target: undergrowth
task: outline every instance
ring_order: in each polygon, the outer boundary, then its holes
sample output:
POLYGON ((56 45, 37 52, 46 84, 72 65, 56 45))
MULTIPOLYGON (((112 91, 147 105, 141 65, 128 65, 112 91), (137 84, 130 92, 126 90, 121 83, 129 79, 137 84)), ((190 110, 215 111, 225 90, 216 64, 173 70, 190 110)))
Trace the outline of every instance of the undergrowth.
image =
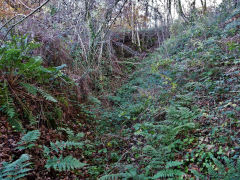
POLYGON ((32 50, 38 46, 34 43, 28 41, 27 37, 15 38, 0 48, 0 101, 2 114, 8 117, 8 121, 14 129, 22 133, 21 139, 15 146, 16 155, 11 161, 1 163, 0 172, 0 179, 16 179, 27 176, 31 173, 37 163, 30 158, 34 151, 42 158, 41 167, 55 178, 62 178, 61 173, 65 172, 73 178, 82 177, 90 179, 195 179, 240 179, 240 142, 239 131, 240 105, 239 76, 240 68, 239 23, 239 19, 230 20, 239 14, 239 8, 227 8, 221 5, 215 13, 197 18, 192 23, 176 22, 171 29, 171 37, 163 43, 161 47, 151 54, 135 67, 127 66, 126 73, 134 71, 116 92, 111 92, 110 84, 103 75, 96 86, 104 92, 103 83, 109 91, 99 97, 89 96, 86 104, 81 104, 76 98, 76 93, 72 88, 66 89, 74 84, 63 72, 64 65, 57 67, 45 67, 41 58, 31 56, 32 50), (54 130, 54 142, 46 131, 37 130, 42 125, 54 130), (42 132, 47 140, 43 142, 42 132))
MULTIPOLYGON (((238 41, 232 38, 239 34, 238 29, 238 19, 222 27, 221 23, 227 21, 236 15, 237 9, 223 14, 220 7, 219 12, 212 17, 201 17, 185 27, 182 33, 176 33, 176 30, 172 29, 173 35, 158 50, 147 58, 144 63, 116 93, 108 97, 115 107, 102 113, 102 119, 99 123, 99 132, 114 134, 116 130, 122 138, 126 139, 125 153, 105 174, 101 179, 158 179, 162 178, 183 179, 193 178, 208 179, 238 179, 240 175, 238 167, 239 160, 239 136, 238 132, 239 128, 239 88, 237 75, 239 71, 239 55, 240 51, 238 41)), ((178 28, 178 24, 172 28, 178 28)))

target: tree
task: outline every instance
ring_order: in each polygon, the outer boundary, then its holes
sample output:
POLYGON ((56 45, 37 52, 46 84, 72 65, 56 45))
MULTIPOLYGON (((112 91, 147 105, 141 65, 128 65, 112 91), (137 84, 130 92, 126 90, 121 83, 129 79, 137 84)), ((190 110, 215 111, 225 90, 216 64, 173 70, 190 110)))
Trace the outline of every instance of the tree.
MULTIPOLYGON (((21 23, 28 18, 37 12, 51 0, 47 0, 44 2, 38 7, 34 9, 32 9, 27 6, 20 1, 20 2, 24 5, 20 6, 19 5, 14 3, 13 1, 9 0, 5 0, 5 1, 7 4, 8 5, 12 8, 17 11, 23 11, 24 14, 17 14, 13 16, 13 17, 0 27, 0 30, 5 27, 11 22, 17 18, 17 17, 21 16, 21 19, 16 22, 13 23, 7 31, 7 32, 4 37, 4 39, 5 39, 9 32, 16 26, 21 23), (22 10, 27 8, 27 11, 22 10), (29 11, 31 13, 28 13, 28 9, 29 11), (22 9, 22 6, 24 8, 22 9), (30 11, 31 10, 33 11, 30 11)), ((15 11, 14 15, 16 13, 15 11)))
POLYGON ((207 0, 201 0, 202 8, 203 10, 203 14, 206 14, 207 10, 207 0))

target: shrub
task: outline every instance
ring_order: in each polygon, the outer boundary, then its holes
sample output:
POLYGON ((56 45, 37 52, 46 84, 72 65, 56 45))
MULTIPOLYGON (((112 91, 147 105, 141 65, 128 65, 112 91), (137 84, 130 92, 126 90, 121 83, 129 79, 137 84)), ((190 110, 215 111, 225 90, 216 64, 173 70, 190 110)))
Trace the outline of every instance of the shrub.
POLYGON ((52 106, 56 106, 57 100, 46 90, 49 83, 53 83, 53 85, 57 83, 57 79, 62 79, 67 80, 60 70, 65 67, 65 65, 54 68, 47 68, 42 65, 42 61, 41 57, 35 57, 31 56, 31 51, 39 46, 39 45, 33 42, 28 42, 27 36, 22 37, 13 37, 12 41, 7 42, 0 47, 0 78, 1 76, 0 85, 0 104, 1 106, 0 111, 4 112, 8 116, 8 120, 12 127, 18 131, 22 131, 23 129, 22 123, 20 120, 21 118, 28 119, 31 125, 33 125, 37 123, 36 115, 40 108, 38 109, 36 108, 34 109, 29 106, 29 104, 33 105, 38 101, 42 101, 48 104, 52 104, 52 106), (19 114, 17 109, 20 109, 22 113, 19 114), (40 95, 40 98, 37 96, 40 95))

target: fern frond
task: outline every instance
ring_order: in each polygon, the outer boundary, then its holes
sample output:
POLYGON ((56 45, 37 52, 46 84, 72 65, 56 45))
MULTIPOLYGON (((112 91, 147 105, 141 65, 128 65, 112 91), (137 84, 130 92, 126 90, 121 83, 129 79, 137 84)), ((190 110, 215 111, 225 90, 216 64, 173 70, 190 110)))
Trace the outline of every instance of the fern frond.
POLYGON ((39 88, 38 87, 38 92, 47 100, 55 103, 58 102, 55 98, 43 90, 39 88))
POLYGON ((123 177, 123 174, 121 173, 117 174, 112 174, 103 176, 100 178, 98 179, 101 180, 115 180, 123 177))
POLYGON ((165 178, 180 177, 184 175, 184 173, 182 171, 174 169, 168 169, 160 171, 152 177, 154 178, 152 179, 165 178))
POLYGON ((25 154, 22 154, 20 158, 15 161, 11 163, 5 162, 2 164, 2 168, 0 168, 0 179, 7 180, 16 180, 23 177, 27 176, 29 171, 31 171, 31 169, 30 168, 26 168, 32 163, 28 163, 29 159, 30 159, 29 155, 25 154))
POLYGON ((237 160, 237 165, 236 166, 238 171, 240 172, 240 159, 237 160))
POLYGON ((214 157, 212 156, 210 156, 213 161, 215 164, 219 172, 225 172, 225 166, 218 160, 214 157))
POLYGON ((9 91, 7 87, 7 83, 5 82, 2 84, 0 84, 3 87, 1 88, 0 86, 0 97, 1 95, 0 103, 1 107, 0 110, 5 113, 8 117, 8 121, 12 127, 16 130, 20 132, 23 131, 23 127, 22 124, 18 118, 18 115, 17 115, 14 102, 11 96, 10 95, 9 91))
POLYGON ((22 86, 23 87, 27 90, 27 92, 34 95, 35 96, 36 96, 38 91, 37 87, 34 86, 27 83, 22 83, 24 82, 20 83, 22 86))
POLYGON ((206 179, 204 175, 203 175, 197 171, 193 169, 192 168, 191 172, 196 178, 205 179, 206 179))
POLYGON ((57 101, 55 98, 43 90, 42 89, 30 84, 26 83, 21 83, 21 84, 29 93, 35 95, 36 97, 38 91, 45 99, 49 101, 54 102, 56 103, 57 101))
POLYGON ((22 132, 23 131, 23 127, 22 124, 18 118, 8 118, 8 122, 11 124, 12 128, 19 132, 22 132))
POLYGON ((75 158, 71 156, 68 156, 64 158, 62 156, 59 158, 58 159, 55 155, 53 158, 49 159, 48 160, 45 166, 48 169, 52 168, 58 171, 68 171, 81 168, 85 166, 87 165, 85 163, 81 163, 80 161, 75 158))
POLYGON ((167 169, 170 168, 179 166, 183 164, 183 162, 177 161, 169 161, 171 162, 167 162, 166 167, 167 169))
POLYGON ((61 150, 68 149, 72 149, 73 147, 77 148, 81 148, 83 147, 83 143, 70 141, 56 141, 55 143, 51 142, 50 141, 51 150, 58 152, 59 152, 59 148, 61 150))
POLYGON ((61 146, 63 148, 72 149, 72 147, 78 148, 82 148, 83 144, 83 143, 68 141, 56 141, 55 145, 56 143, 56 147, 57 145, 61 150, 61 146))
POLYGON ((218 178, 219 176, 218 172, 214 170, 212 166, 208 164, 205 166, 207 166, 208 172, 210 177, 213 178, 218 178))
POLYGON ((77 141, 81 140, 84 136, 84 133, 79 133, 75 134, 70 128, 58 128, 58 130, 66 132, 68 136, 68 140, 71 141, 77 141))
POLYGON ((38 130, 32 130, 34 131, 30 131, 21 138, 20 142, 18 142, 19 147, 16 148, 21 150, 25 149, 30 148, 34 146, 34 144, 31 144, 38 139, 39 139, 40 135, 40 131, 38 130))
POLYGON ((41 134, 39 130, 32 130, 34 131, 30 131, 22 137, 20 142, 18 143, 20 144, 33 142, 37 140, 38 138, 39 140, 40 134, 41 134))

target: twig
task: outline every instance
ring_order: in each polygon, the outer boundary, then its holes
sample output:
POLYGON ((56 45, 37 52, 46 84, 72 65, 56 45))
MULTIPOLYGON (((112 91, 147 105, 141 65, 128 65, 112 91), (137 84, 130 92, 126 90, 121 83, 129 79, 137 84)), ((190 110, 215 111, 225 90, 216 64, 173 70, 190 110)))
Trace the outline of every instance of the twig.
POLYGON ((23 14, 17 14, 17 15, 13 17, 9 20, 3 25, 0 27, 0 31, 1 30, 14 19, 19 16, 22 16, 27 17, 23 14))
POLYGON ((35 10, 29 7, 24 3, 20 0, 19 1, 26 9, 35 10))
POLYGON ((122 11, 125 6, 127 2, 127 0, 125 0, 118 13, 113 19, 111 23, 108 28, 108 29, 105 34, 103 39, 105 39, 110 30, 112 26, 115 22, 119 16, 122 12, 122 11))
POLYGON ((28 15, 23 18, 23 19, 12 25, 12 26, 7 32, 4 38, 3 39, 4 41, 10 31, 17 25, 21 23, 29 17, 35 13, 48 3, 50 0, 46 0, 43 4, 38 7, 32 12, 28 15))
MULTIPOLYGON (((124 156, 130 152, 130 150, 127 150, 126 152, 122 154, 122 155, 119 159, 115 164, 118 164, 124 157, 124 156)), ((110 175, 111 174, 116 166, 116 165, 109 170, 110 172, 107 174, 110 175)))
POLYGON ((139 63, 135 62, 137 63, 126 61, 115 61, 116 63, 123 64, 130 64, 135 65, 146 64, 148 63, 139 63))

